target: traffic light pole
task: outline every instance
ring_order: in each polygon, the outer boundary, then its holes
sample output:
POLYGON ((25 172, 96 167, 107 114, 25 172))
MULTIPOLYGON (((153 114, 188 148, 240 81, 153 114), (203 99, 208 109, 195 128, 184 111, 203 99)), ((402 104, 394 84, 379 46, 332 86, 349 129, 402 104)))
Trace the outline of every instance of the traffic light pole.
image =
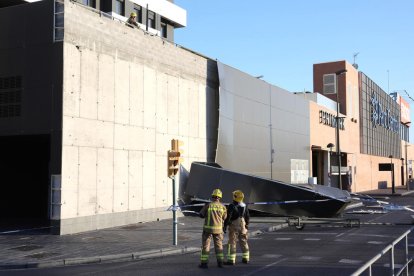
POLYGON ((176 208, 176 193, 175 176, 173 176, 172 179, 173 197, 173 245, 177 245, 177 227, 178 221, 177 223, 176 208))

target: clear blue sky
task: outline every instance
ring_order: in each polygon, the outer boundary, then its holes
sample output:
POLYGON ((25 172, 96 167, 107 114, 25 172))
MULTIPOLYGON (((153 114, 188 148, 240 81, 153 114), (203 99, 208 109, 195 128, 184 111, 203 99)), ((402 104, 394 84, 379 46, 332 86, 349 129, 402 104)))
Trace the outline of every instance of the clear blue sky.
MULTIPOLYGON (((313 91, 312 68, 314 63, 345 60, 353 64, 353 54, 360 52, 356 59, 359 69, 374 81, 385 91, 406 90, 414 99, 414 0, 357 0, 337 1, 315 0, 175 0, 175 4, 187 10, 187 27, 175 31, 175 42, 186 47, 255 76, 263 75, 265 81, 291 91, 313 91)), ((414 102, 403 92, 399 92, 410 103, 412 123, 414 116, 414 102)), ((411 128, 410 140, 414 141, 414 123, 411 128)))

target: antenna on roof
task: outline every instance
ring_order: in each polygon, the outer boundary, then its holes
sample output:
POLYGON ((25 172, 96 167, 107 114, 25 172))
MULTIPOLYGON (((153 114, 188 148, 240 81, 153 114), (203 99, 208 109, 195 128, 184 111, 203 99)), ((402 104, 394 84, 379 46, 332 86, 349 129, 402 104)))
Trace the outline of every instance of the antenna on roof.
POLYGON ((353 55, 353 62, 352 66, 356 69, 358 69, 358 64, 356 64, 356 57, 358 56, 359 52, 355 53, 353 55))

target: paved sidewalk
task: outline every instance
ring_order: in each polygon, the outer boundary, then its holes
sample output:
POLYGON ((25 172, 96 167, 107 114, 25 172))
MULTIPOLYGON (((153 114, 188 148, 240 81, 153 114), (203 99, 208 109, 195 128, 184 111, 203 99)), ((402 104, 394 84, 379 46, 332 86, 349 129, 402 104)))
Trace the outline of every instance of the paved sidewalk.
MULTIPOLYGON (((199 251, 201 244, 201 235, 203 220, 197 217, 179 217, 178 222, 178 246, 173 246, 172 228, 172 219, 153 222, 142 223, 64 236, 51 235, 48 228, 19 231, 0 231, 0 269, 10 269, 60 266, 76 264, 97 263, 111 261, 124 261, 159 257, 174 254, 185 254, 199 251)), ((271 222, 267 223, 250 223, 250 235, 255 236, 267 231, 274 231, 288 226, 285 222, 271 222)), ((414 191, 408 191, 403 187, 397 187, 395 195, 391 193, 391 188, 366 192, 363 193, 374 196, 402 196, 414 193, 414 191)))
MULTIPOLYGON (((172 219, 153 222, 141 223, 125 226, 70 235, 60 236, 49 234, 49 229, 38 229, 16 232, 0 232, 0 269, 11 269, 60 266, 76 264, 95 263, 110 261, 124 261, 159 257, 174 254, 185 254, 199 251, 201 244, 201 235, 203 220, 197 217, 179 217, 178 222, 178 246, 173 246, 172 225, 172 219)), ((253 236, 265 231, 272 231, 284 227, 284 223, 275 224, 259 224, 251 223, 249 233, 253 236)))

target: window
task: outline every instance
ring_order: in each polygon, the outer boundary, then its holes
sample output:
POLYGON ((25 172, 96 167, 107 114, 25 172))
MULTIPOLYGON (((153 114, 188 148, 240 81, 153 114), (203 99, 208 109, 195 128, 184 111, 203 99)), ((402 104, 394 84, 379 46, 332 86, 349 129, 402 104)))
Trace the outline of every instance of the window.
POLYGON ((323 75, 323 93, 326 94, 335 94, 336 92, 336 75, 334 74, 327 74, 323 75))
POLYGON ((81 0, 82 4, 87 6, 95 8, 95 0, 82 0, 82 2, 81 0))
POLYGON ((148 13, 148 27, 155 29, 155 13, 150 11, 148 13))
POLYGON ((161 25, 161 37, 166 38, 167 38, 167 24, 162 22, 161 25))
POLYGON ((135 5, 134 7, 134 11, 137 15, 136 21, 140 23, 142 23, 142 8, 139 6, 135 5))
POLYGON ((122 0, 115 0, 115 13, 119 14, 120 15, 125 15, 124 10, 124 1, 122 0))

